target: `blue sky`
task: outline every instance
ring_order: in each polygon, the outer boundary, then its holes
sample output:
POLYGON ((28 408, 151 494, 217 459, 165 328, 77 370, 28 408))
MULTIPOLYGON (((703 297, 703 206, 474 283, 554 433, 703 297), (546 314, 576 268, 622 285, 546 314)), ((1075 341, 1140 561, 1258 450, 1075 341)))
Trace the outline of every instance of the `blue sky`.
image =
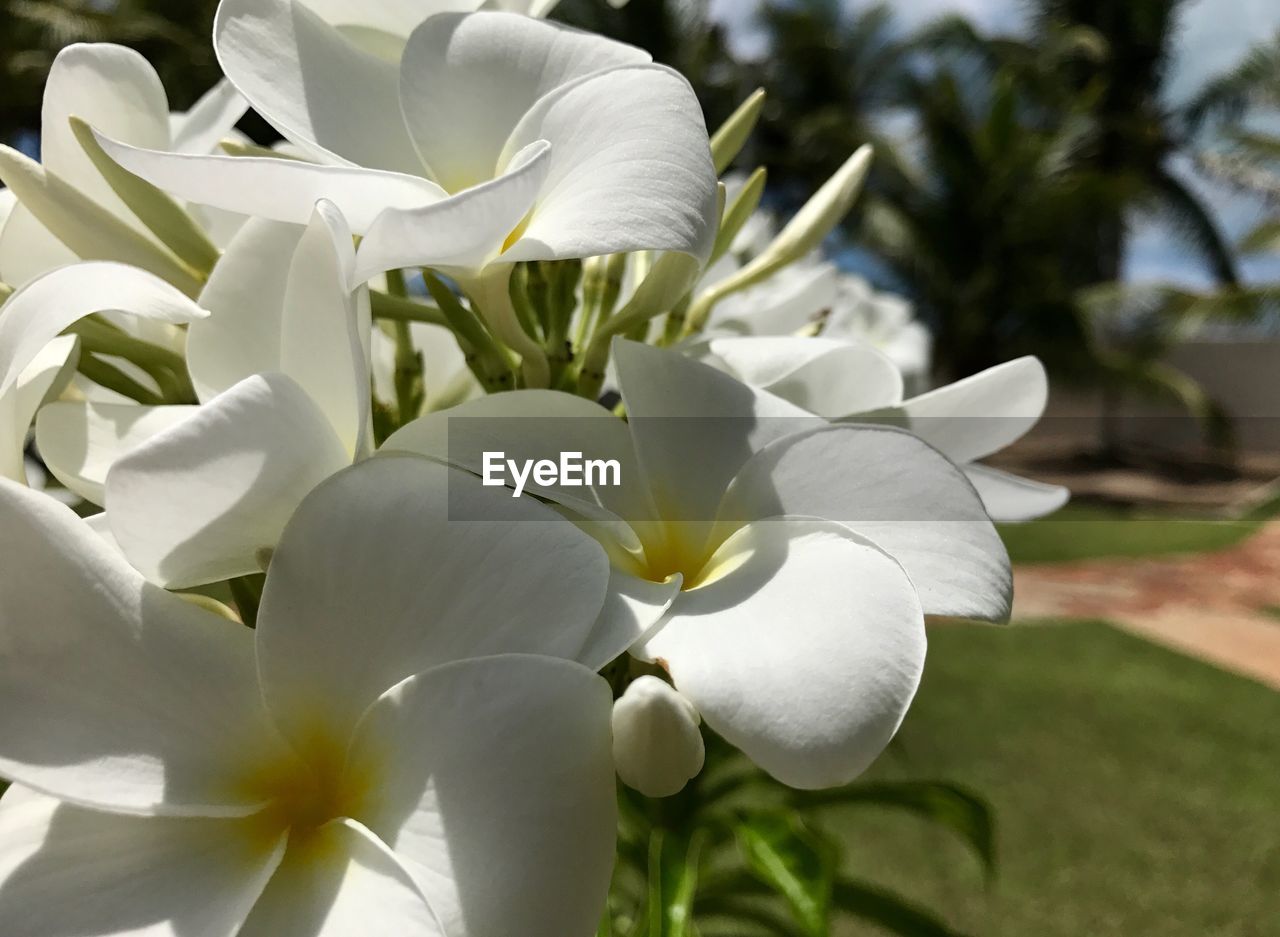
MULTIPOLYGON (((1280 31, 1280 4, 1273 0, 1198 0, 1188 7, 1183 18, 1177 63, 1170 90, 1171 100, 1185 99, 1208 78, 1233 66, 1251 45, 1280 31)), ((1128 273, 1135 280, 1172 280, 1193 285, 1205 284, 1205 277, 1166 234, 1155 227, 1141 227, 1133 241, 1128 273)), ((893 5, 904 27, 914 27, 942 13, 961 11, 987 30, 1003 32, 1015 31, 1021 27, 1020 0, 894 0, 893 5)), ((1252 202, 1196 178, 1185 166, 1174 166, 1214 206, 1224 227, 1237 237, 1257 222, 1259 210, 1252 202)), ((742 52, 749 54, 760 51, 762 42, 750 23, 758 4, 752 0, 712 0, 712 14, 728 23, 742 52)), ((1246 274, 1259 279, 1280 279, 1280 261, 1262 261, 1247 265, 1246 274)), ((859 5, 856 0, 847 0, 851 8, 859 5)))

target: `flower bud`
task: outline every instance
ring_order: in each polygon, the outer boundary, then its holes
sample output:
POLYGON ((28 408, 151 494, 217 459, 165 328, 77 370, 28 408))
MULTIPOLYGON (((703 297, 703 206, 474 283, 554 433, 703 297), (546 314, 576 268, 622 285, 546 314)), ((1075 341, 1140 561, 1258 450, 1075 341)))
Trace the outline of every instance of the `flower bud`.
POLYGON ((612 720, 616 771, 623 782, 648 797, 661 798, 678 793, 702 768, 705 756, 704 743, 699 729, 700 717, 693 705, 674 688, 657 677, 643 676, 632 683, 614 705, 612 720))
POLYGON ((765 102, 766 92, 759 88, 740 105, 711 138, 711 149, 717 174, 723 173, 740 153, 757 123, 765 102))

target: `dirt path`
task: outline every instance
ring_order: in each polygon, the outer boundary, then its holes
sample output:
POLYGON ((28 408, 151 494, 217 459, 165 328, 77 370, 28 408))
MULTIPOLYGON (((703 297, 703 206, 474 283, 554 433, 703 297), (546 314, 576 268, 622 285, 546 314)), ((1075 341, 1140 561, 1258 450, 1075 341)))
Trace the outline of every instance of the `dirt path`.
POLYGON ((1020 567, 1015 570, 1015 618, 1022 620, 1051 617, 1097 618, 1111 622, 1150 639, 1280 690, 1280 523, 1276 521, 1237 547, 1215 553, 1180 557, 1095 560, 1070 564, 1020 567))

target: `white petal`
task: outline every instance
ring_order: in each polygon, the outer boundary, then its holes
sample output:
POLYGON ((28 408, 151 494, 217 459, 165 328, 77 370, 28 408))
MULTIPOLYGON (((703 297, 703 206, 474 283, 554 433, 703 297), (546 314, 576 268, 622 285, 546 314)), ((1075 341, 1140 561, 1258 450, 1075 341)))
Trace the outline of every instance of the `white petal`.
POLYGON ((648 797, 658 798, 672 796, 684 788, 689 780, 701 772, 705 758, 705 749, 700 729, 700 717, 693 705, 665 681, 653 676, 641 676, 627 687, 623 695, 615 702, 612 717, 614 759, 619 777, 628 785, 648 797))
POLYGON ((543 97, 524 117, 507 142, 500 165, 533 141, 546 140, 552 144, 552 164, 537 206, 520 241, 504 256, 511 260, 578 258, 640 250, 683 251, 705 262, 714 244, 717 226, 717 183, 701 109, 688 82, 676 72, 659 65, 622 67, 584 78, 543 97))
POLYGON ((83 518, 84 524, 122 557, 124 556, 111 531, 109 520, 105 512, 83 518))
POLYGON ((240 816, 259 807, 263 796, 250 783, 249 768, 281 755, 277 737, 268 725, 257 688, 252 633, 149 584, 70 510, 47 496, 0 480, 0 506, 4 531, 0 551, 0 775, 72 802, 124 812, 240 816))
POLYGON ((531 144, 501 176, 436 203, 409 209, 389 207, 376 218, 360 245, 354 282, 363 282, 387 270, 410 266, 429 266, 477 271, 499 256, 505 242, 533 207, 550 166, 550 147, 541 141, 531 144))
POLYGON ((27 937, 64 937, 68 935, 122 935, 126 937, 235 937, 277 865, 284 848, 284 840, 262 835, 259 820, 135 817, 112 815, 76 807, 15 786, 0 801, 0 916, 9 932, 27 937))
POLYGON ((0 313, 0 395, 9 389, 38 353, 64 329, 90 314, 110 310, 125 312, 136 317, 178 324, 190 322, 206 317, 207 313, 175 288, 149 273, 113 262, 87 262, 55 270, 29 283, 11 296, 0 313))
POLYGON ((295 0, 224 0, 219 4, 214 29, 214 46, 224 72, 261 115, 292 142, 323 158, 327 156, 359 166, 418 174, 421 168, 400 116, 398 105, 398 70, 395 64, 360 50, 315 12, 295 0))
POLYGON ((666 520, 710 523, 729 484, 754 453, 777 438, 827 424, 823 420, 768 393, 750 387, 721 372, 671 351, 627 341, 614 341, 614 355, 641 471, 661 514, 666 520))
POLYGON ((340 737, 378 696, 407 676, 448 661, 495 653, 526 652, 573 658, 583 649, 603 602, 608 572, 604 552, 587 536, 543 505, 483 487, 476 477, 414 456, 372 459, 332 479, 304 502, 289 524, 272 559, 258 620, 259 665, 267 702, 288 737, 306 740, 318 726, 340 737))
POLYGON ((105 134, 135 146, 166 150, 170 143, 168 101, 157 73, 140 53, 118 44, 73 44, 59 52, 46 81, 42 115, 41 161, 45 167, 139 231, 146 231, 102 177, 74 135, 68 119, 73 116, 80 117, 105 134))
POLYGON ((819 416, 834 418, 895 405, 902 401, 902 375, 889 359, 869 345, 814 338, 784 336, 711 339, 708 348, 714 358, 709 361, 744 382, 763 389, 819 416))
POLYGON ((351 765, 387 766, 360 814, 370 828, 397 851, 451 934, 561 937, 592 934, 603 911, 614 860, 616 801, 610 745, 610 694, 607 683, 579 665, 547 658, 512 655, 460 662, 413 676, 381 698, 362 721, 350 755, 351 765))
POLYGON ((977 464, 964 465, 964 472, 978 492, 989 515, 997 522, 1023 522, 1037 519, 1053 513, 1063 507, 1070 500, 1070 491, 1066 487, 1045 484, 977 464))
POLYGON ((407 209, 429 205, 446 197, 444 191, 427 179, 403 173, 357 167, 320 165, 289 158, 179 154, 128 146, 96 133, 97 141, 116 163, 164 190, 188 201, 228 211, 297 224, 307 224, 318 199, 329 199, 339 207, 356 233, 364 233, 381 211, 389 206, 407 209))
POLYGON ((187 418, 199 408, 185 405, 152 407, 124 404, 67 401, 50 404, 39 412, 36 437, 41 457, 53 475, 67 488, 93 504, 102 505, 105 501, 105 483, 108 472, 118 460, 152 437, 187 418))
POLYGON ((682 579, 677 575, 665 582, 658 583, 637 577, 612 564, 605 603, 584 649, 576 656, 576 660, 593 670, 599 670, 624 653, 656 628, 680 593, 682 579))
POLYGON ((281 334, 289 269, 305 228, 253 217, 238 231, 213 271, 198 301, 211 313, 208 318, 192 324, 188 332, 187 357, 192 380, 200 400, 208 400, 254 374, 281 370, 281 334))
POLYGON ((331 24, 338 27, 358 27, 383 32, 405 40, 418 25, 430 16, 448 12, 472 12, 481 5, 482 0, 390 0, 353 4, 346 0, 304 0, 305 4, 331 24))
MULTIPOLYGON (((58 267, 75 263, 79 258, 41 224, 26 206, 17 203, 0 228, 0 280, 16 287, 24 285, 33 279, 58 267)), ((0 192, 12 192, 8 188, 0 192)))
POLYGON ((364 450, 364 431, 369 421, 371 386, 366 349, 370 330, 366 303, 363 307, 349 285, 356 256, 350 232, 343 218, 330 202, 319 202, 309 226, 302 236, 288 272, 280 336, 281 371, 296 381, 326 415, 348 453, 353 457, 364 450), (361 321, 361 308, 367 316, 361 321))
MULTIPOLYGON (((830 263, 798 264, 784 269, 759 286, 725 298, 716 305, 708 321, 708 330, 756 336, 789 335, 811 325, 824 313, 832 309, 837 300, 839 277, 837 269, 830 263)), ((703 287, 712 285, 715 281, 704 277, 703 287)))
POLYGON ((957 462, 969 462, 992 454, 1015 442, 1033 427, 1043 413, 1047 402, 1048 384, 1045 370, 1037 358, 1027 356, 1001 365, 906 401, 900 408, 907 418, 907 428, 957 462))
POLYGON ((361 824, 349 819, 336 820, 291 842, 280 865, 237 937, 350 937, 357 934, 400 935, 419 937, 444 937, 444 931, 416 885, 392 852, 361 824))
POLYGON ((1007 553, 976 492, 960 470, 919 439, 903 431, 885 427, 834 426, 782 439, 747 463, 725 500, 721 516, 726 522, 741 523, 782 514, 811 516, 835 521, 875 542, 904 566, 919 591, 926 613, 1000 620, 1008 617, 1012 592, 1011 571, 1007 553))
POLYGON ((774 519, 747 526, 722 546, 715 559, 735 568, 710 584, 681 594, 668 622, 642 650, 670 673, 678 690, 692 701, 708 724, 773 776, 790 786, 809 789, 844 785, 866 769, 894 735, 911 702, 922 673, 926 643, 922 608, 908 577, 890 555, 837 525, 809 520, 774 519))
POLYGON ((319 483, 352 461, 322 412, 291 379, 276 373, 249 378, 117 461, 107 476, 106 499, 113 533, 132 564, 149 579, 168 588, 182 588, 261 571, 264 552, 272 549, 297 505, 319 483))
MULTIPOLYGON (((501 170, 500 157, 520 119, 545 94, 584 75, 615 66, 650 61, 650 56, 640 49, 591 34, 502 12, 469 15, 449 14, 430 17, 413 32, 404 51, 400 72, 400 101, 405 120, 420 155, 439 184, 454 193, 494 178, 501 170)), ((547 137, 534 134, 509 151, 512 155, 523 146, 547 137)))
MULTIPOLYGON (((229 81, 222 79, 200 98, 190 110, 184 113, 170 115, 173 151, 184 153, 206 154, 212 152, 222 140, 232 133, 236 124, 248 109, 248 103, 229 81)), ((108 135, 119 138, 119 134, 103 129, 108 135)))
POLYGON ((38 409, 49 399, 59 393, 69 380, 78 360, 78 339, 74 336, 64 336, 55 339, 37 354, 30 364, 22 371, 15 385, 8 392, 0 393, 0 476, 22 483, 26 482, 23 452, 27 434, 38 409))

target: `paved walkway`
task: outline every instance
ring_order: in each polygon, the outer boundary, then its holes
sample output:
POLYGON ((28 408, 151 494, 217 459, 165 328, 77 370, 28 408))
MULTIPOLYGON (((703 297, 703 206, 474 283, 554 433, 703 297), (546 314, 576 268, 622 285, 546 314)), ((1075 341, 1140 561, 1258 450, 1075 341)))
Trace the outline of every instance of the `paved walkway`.
POLYGON ((1022 567, 1015 570, 1015 617, 1022 620, 1050 617, 1096 618, 1109 621, 1152 640, 1280 690, 1280 522, 1274 522, 1242 544, 1220 552, 1182 557, 1095 560, 1068 564, 1022 567))

